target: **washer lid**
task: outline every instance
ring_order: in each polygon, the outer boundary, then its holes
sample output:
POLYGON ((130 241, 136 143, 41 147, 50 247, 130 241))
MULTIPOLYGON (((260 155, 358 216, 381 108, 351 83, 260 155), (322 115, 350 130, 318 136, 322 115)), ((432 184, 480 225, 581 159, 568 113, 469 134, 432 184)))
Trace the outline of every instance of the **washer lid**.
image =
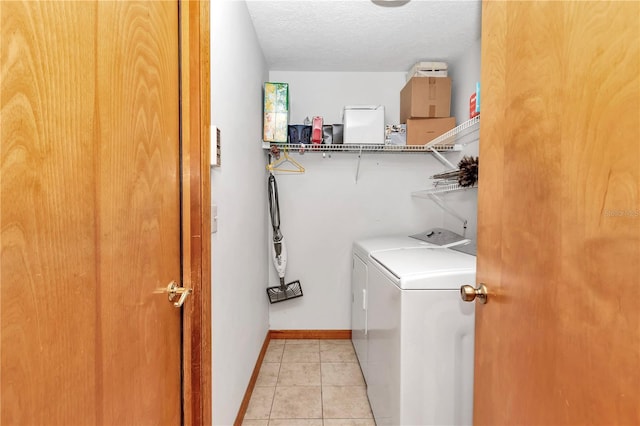
POLYGON ((433 247, 434 244, 422 241, 406 236, 384 236, 364 239, 355 241, 353 245, 353 250, 362 260, 366 261, 369 254, 378 251, 403 248, 422 247, 433 247))
POLYGON ((381 267, 396 278, 396 285, 403 289, 447 289, 458 290, 462 284, 475 284, 476 257, 441 247, 427 248, 408 248, 375 252, 370 255, 376 262, 377 266, 381 267))
POLYGON ((476 242, 475 239, 468 239, 450 230, 442 228, 432 228, 420 233, 409 236, 412 238, 431 243, 441 246, 459 242, 464 244, 454 245, 450 249, 475 256, 477 252, 476 242))

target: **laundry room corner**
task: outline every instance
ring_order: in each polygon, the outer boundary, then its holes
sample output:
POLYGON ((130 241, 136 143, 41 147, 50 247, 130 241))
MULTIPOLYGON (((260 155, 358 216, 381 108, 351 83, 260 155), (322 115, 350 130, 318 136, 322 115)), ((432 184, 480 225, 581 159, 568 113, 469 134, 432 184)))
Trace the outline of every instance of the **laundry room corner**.
MULTIPOLYGON (((451 77, 456 83, 452 88, 452 99, 451 108, 456 117, 458 123, 462 123, 469 118, 469 107, 470 95, 474 93, 480 80, 481 60, 481 38, 479 33, 477 38, 459 55, 451 61, 450 72, 451 77)), ((477 189, 473 189, 473 197, 464 192, 452 192, 446 196, 445 203, 453 211, 457 212, 467 220, 466 236, 473 239, 477 239, 477 189)), ((479 153, 479 143, 469 143, 462 152, 452 153, 449 158, 456 165, 464 155, 477 157, 479 153)), ((452 215, 444 215, 444 227, 453 230, 458 233, 462 233, 463 229, 460 220, 452 215)))
MULTIPOLYGON (((323 154, 297 150, 289 153, 306 168, 304 173, 277 173, 282 221, 282 232, 286 236, 288 253, 287 281, 301 280, 304 297, 270 306, 270 328, 276 330, 305 329, 349 329, 351 305, 351 257, 353 241, 368 237, 403 233, 409 235, 436 226, 443 226, 444 212, 432 201, 412 197, 411 192, 421 189, 427 184, 430 175, 440 170, 443 165, 427 153, 414 153, 328 152, 323 154)), ((290 90, 290 123, 302 123, 307 116, 322 116, 326 123, 341 123, 343 105, 385 105, 385 123, 399 122, 399 94, 406 81, 406 72, 342 72, 282 71, 270 70, 269 80, 287 82, 290 90)), ((271 286, 278 282, 274 268, 269 268, 271 286)))

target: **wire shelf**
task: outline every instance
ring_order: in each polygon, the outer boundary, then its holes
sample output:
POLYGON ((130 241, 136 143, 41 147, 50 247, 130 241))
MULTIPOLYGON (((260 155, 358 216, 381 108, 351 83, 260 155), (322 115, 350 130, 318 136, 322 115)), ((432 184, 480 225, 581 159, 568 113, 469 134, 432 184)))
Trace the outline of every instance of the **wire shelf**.
POLYGON ((316 152, 320 153, 327 152, 351 152, 355 153, 364 152, 395 152, 399 153, 416 152, 431 152, 432 148, 438 151, 444 151, 448 152, 461 151, 462 147, 459 145, 438 145, 427 148, 427 145, 392 145, 370 144, 301 144, 275 143, 263 142, 262 147, 265 149, 269 149, 273 146, 291 151, 295 151, 304 150, 304 152, 316 152))
POLYGON ((434 186, 434 187, 426 190, 416 191, 411 193, 412 196, 420 198, 425 198, 429 199, 431 195, 451 192, 476 188, 478 187, 475 185, 471 187, 464 187, 456 183, 454 184, 450 184, 434 186))

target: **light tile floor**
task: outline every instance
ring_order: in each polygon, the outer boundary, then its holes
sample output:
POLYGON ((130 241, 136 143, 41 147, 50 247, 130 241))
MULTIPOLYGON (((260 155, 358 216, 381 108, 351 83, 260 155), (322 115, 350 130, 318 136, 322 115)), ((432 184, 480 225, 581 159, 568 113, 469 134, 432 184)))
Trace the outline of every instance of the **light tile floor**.
POLYGON ((375 426, 367 396, 363 377, 352 344, 350 340, 299 340, 281 339, 270 341, 243 423, 244 426, 375 426))

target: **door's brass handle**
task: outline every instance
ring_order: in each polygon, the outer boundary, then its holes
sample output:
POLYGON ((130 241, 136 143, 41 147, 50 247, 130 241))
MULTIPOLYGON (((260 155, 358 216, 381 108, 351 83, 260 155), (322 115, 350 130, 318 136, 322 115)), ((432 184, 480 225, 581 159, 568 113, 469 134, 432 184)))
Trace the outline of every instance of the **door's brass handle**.
POLYGON ((188 295, 192 293, 193 290, 190 288, 179 287, 175 281, 170 282, 165 291, 168 293, 168 300, 173 303, 176 308, 182 307, 188 295), (179 295, 179 300, 175 301, 178 297, 179 295))
POLYGON ((461 286, 460 291, 460 295, 462 300, 466 302, 471 302, 477 299, 481 304, 486 304, 488 299, 488 292, 486 287, 482 282, 479 287, 475 288, 470 285, 465 285, 461 286))

